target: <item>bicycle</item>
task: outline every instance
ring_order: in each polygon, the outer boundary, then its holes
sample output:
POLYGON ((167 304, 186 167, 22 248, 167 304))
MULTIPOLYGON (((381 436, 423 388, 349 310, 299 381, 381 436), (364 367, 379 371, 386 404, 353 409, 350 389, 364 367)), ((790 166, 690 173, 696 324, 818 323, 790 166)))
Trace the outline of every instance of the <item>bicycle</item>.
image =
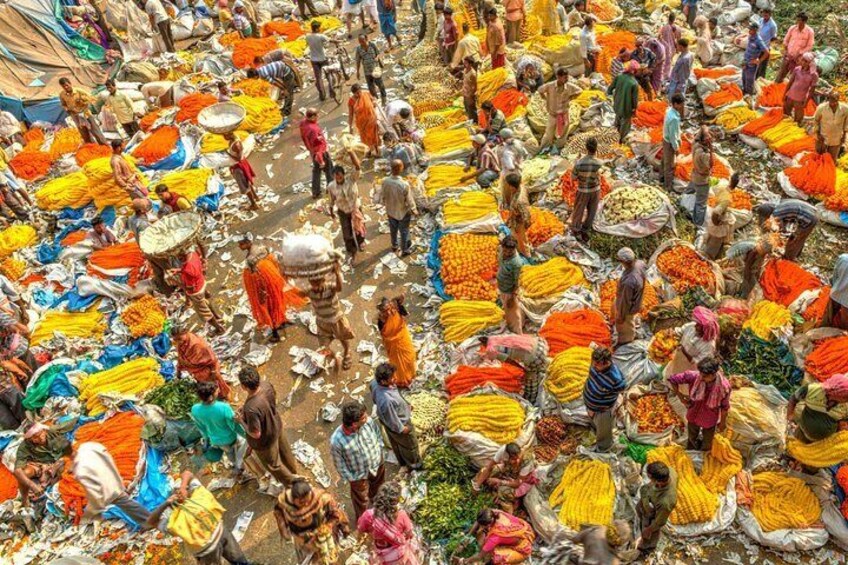
POLYGON ((351 64, 351 60, 349 54, 340 43, 336 41, 331 41, 334 46, 334 50, 323 67, 323 71, 324 75, 330 95, 335 100, 337 104, 341 104, 342 88, 350 77, 348 69, 351 64))

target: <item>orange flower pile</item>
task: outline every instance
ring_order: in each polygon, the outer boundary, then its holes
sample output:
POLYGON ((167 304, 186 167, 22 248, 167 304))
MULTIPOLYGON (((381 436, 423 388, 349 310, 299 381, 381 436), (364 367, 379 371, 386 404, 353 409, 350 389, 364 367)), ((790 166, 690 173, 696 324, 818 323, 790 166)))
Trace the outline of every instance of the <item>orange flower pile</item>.
POLYGON ((839 336, 825 339, 817 342, 805 361, 805 370, 819 381, 824 382, 834 375, 848 373, 848 356, 845 351, 848 351, 848 336, 839 336))
POLYGON ((698 286, 702 287, 710 294, 714 294, 716 284, 715 277, 710 265, 691 248, 683 245, 677 245, 661 253, 657 259, 657 266, 662 274, 670 279, 675 290, 679 293, 698 286))
POLYGON ((808 322, 813 322, 817 324, 821 322, 824 316, 829 303, 831 287, 826 285, 820 292, 819 295, 814 302, 807 306, 801 316, 808 322))
POLYGON ((518 90, 513 88, 499 91, 492 100, 494 107, 502 111, 507 118, 511 117, 516 111, 527 106, 529 102, 528 98, 525 94, 518 90))
POLYGON ((78 166, 83 167, 85 164, 93 159, 104 157, 109 157, 112 153, 111 147, 95 143, 86 143, 79 148, 76 152, 75 157, 78 166))
POLYGON ((479 386, 491 384, 506 392, 513 393, 521 393, 523 386, 524 371, 516 365, 509 363, 505 363, 498 367, 476 367, 464 365, 460 365, 457 370, 446 378, 444 383, 450 399, 466 393, 479 386))
MULTIPOLYGON (((569 169, 560 177, 559 186, 562 196, 564 202, 573 207, 576 200, 577 188, 577 182, 572 175, 572 169, 569 169)), ((608 195, 611 190, 610 182, 605 174, 600 174, 600 189, 601 187, 600 200, 608 195)))
POLYGON ((63 155, 75 152, 83 143, 82 137, 79 131, 74 127, 66 127, 58 131, 54 134, 50 149, 50 154, 54 160, 61 158, 63 155))
POLYGON ((84 240, 87 236, 87 230, 81 229, 69 233, 61 240, 60 244, 64 247, 69 247, 84 240))
POLYGON ((143 117, 139 121, 139 126, 142 131, 146 132, 150 130, 155 122, 158 120, 163 110, 159 109, 148 113, 143 117))
POLYGON ((220 44, 224 47, 229 47, 233 46, 243 39, 238 31, 233 31, 223 34, 218 40, 220 44))
MULTIPOLYGON (((144 418, 132 412, 121 412, 104 421, 88 423, 78 428, 74 436, 74 443, 78 445, 87 442, 96 442, 102 444, 112 457, 120 475, 125 484, 130 483, 136 476, 140 452, 143 446, 141 431, 144 424, 144 418)), ((71 461, 66 461, 64 472, 58 484, 58 490, 64 503, 67 514, 74 517, 76 522, 81 516, 87 503, 85 491, 71 472, 71 461)))
MULTIPOLYGON (((760 107, 767 108, 783 108, 786 90, 789 82, 783 82, 781 83, 773 83, 763 86, 757 99, 757 103, 760 107)), ((805 116, 811 116, 815 114, 816 106, 812 100, 808 100, 805 110, 805 116)))
MULTIPOLYGON (((746 190, 736 188, 731 191, 731 202, 730 207, 739 210, 752 210, 753 206, 753 202, 751 196, 746 190)), ((713 208, 716 204, 717 200, 715 196, 710 196, 708 200, 708 205, 713 208)))
POLYGON ((612 343, 611 332, 603 315, 598 311, 591 309, 580 309, 570 312, 556 312, 549 315, 539 333, 547 342, 549 346, 549 355, 552 357, 561 352, 573 347, 581 346, 586 347, 593 343, 597 345, 609 347, 612 343))
POLYGON ((530 207, 531 224, 526 233, 528 239, 532 246, 537 246, 543 244, 556 235, 563 235, 565 228, 564 223, 552 212, 548 210, 534 207, 530 207))
POLYGON ((758 137, 781 122, 784 117, 783 114, 782 108, 776 108, 766 112, 760 117, 749 122, 742 128, 741 133, 750 136, 758 137))
POLYGON ((623 48, 632 51, 635 47, 635 42, 636 36, 631 32, 622 30, 618 30, 598 36, 596 42, 601 51, 598 56, 597 65, 598 71, 605 74, 609 74, 611 69, 611 61, 623 48))
POLYGON ((588 5, 589 10, 599 21, 606 22, 611 21, 620 15, 619 11, 617 9, 617 4, 609 0, 592 0, 588 5))
POLYGON ((816 140, 813 136, 806 135, 800 139, 776 146, 775 149, 779 154, 792 158, 799 154, 807 152, 812 152, 816 150, 816 140))
POLYGON ((38 143, 39 147, 45 140, 45 136, 44 132, 41 128, 37 127, 33 127, 23 133, 23 138, 26 146, 27 145, 38 143))
POLYGON ((214 95, 197 92, 188 95, 181 99, 178 104, 180 109, 177 113, 175 118, 177 122, 191 121, 193 123, 197 123, 197 116, 203 109, 217 103, 217 99, 214 95))
POLYGON ((643 433, 659 433, 663 432, 670 427, 678 427, 682 426, 682 422, 671 406, 666 395, 658 394, 646 394, 636 400, 630 410, 631 415, 637 420, 639 431, 643 433))
POLYGON ((255 97, 266 97, 270 95, 271 84, 266 80, 256 78, 258 79, 244 79, 233 84, 232 87, 234 90, 238 90, 248 96, 255 97))
POLYGON ((440 273, 446 286, 446 292, 455 299, 468 300, 497 300, 497 290, 492 282, 498 270, 498 237, 491 235, 461 234, 448 234, 441 239, 439 245, 439 254, 442 264, 440 273))
POLYGON ((27 181, 34 181, 43 178, 49 171, 53 161, 52 157, 49 153, 38 150, 33 150, 25 149, 12 158, 9 164, 16 176, 27 181))
POLYGON ((89 259, 89 274, 102 277, 110 271, 129 269, 129 285, 133 287, 139 278, 140 269, 147 263, 138 245, 134 240, 129 242, 116 244, 93 252, 89 259))
POLYGON ((668 107, 667 102, 660 100, 648 101, 640 103, 637 108, 632 121, 634 126, 645 128, 653 128, 657 126, 662 126, 664 120, 665 112, 668 107))
POLYGON ((799 297, 805 291, 818 289, 822 287, 822 282, 812 273, 804 269, 795 262, 782 259, 768 261, 759 280, 765 299, 787 307, 799 297))
POLYGON ((241 69, 253 68, 254 64, 254 59, 258 56, 262 56, 278 48, 277 40, 271 36, 267 38, 248 38, 237 42, 234 48, 232 57, 234 66, 241 69))
POLYGON ((263 24, 262 31, 264 36, 285 36, 288 41, 294 41, 306 33, 298 22, 292 21, 273 20, 263 24))
POLYGON ((143 164, 151 165, 163 159, 171 154, 175 149, 180 136, 179 128, 175 126, 163 126, 158 128, 141 142, 132 152, 133 156, 137 158, 143 164))
MULTIPOLYGON (((693 169, 693 160, 687 160, 685 161, 677 162, 675 166, 675 176, 684 181, 690 181, 693 169)), ((723 161, 722 159, 714 158, 711 172, 711 176, 723 179, 729 179, 731 175, 731 171, 723 161)))
POLYGON ((708 105, 714 108, 720 108, 726 105, 743 99, 743 93, 737 84, 732 82, 726 82, 721 84, 719 90, 706 96, 703 101, 705 105, 708 105))
POLYGON ((734 75, 738 73, 737 69, 724 67, 726 68, 697 68, 693 70, 695 76, 698 80, 705 78, 716 79, 734 75))
POLYGON ((826 208, 837 212, 848 211, 848 190, 840 190, 836 191, 825 199, 825 206, 826 208))
MULTIPOLYGON (((600 309, 603 314, 612 320, 614 312, 613 313, 616 298, 618 281, 612 279, 604 282, 600 289, 600 309)), ((643 292, 643 296, 642 307, 639 314, 645 318, 651 310, 659 304, 659 298, 654 287, 650 284, 646 282, 643 292)))
POLYGON ((17 480, 4 464, 0 463, 0 504, 8 500, 16 498, 18 494, 18 485, 17 480))
POLYGON ((801 158, 799 166, 786 168, 784 172, 793 186, 811 196, 822 198, 834 195, 836 183, 836 167, 832 157, 829 153, 820 154, 810 153, 801 158))

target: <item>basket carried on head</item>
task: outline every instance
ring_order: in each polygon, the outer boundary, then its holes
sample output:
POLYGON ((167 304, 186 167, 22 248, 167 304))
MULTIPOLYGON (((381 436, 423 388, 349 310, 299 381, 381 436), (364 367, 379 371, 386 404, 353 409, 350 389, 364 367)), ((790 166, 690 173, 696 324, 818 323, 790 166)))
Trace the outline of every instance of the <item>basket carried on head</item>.
POLYGON ((232 102, 224 102, 211 105, 205 108, 199 113, 197 118, 198 124, 211 133, 222 134, 233 132, 239 127, 246 117, 246 110, 241 106, 232 102))
POLYGON ((280 264, 283 274, 288 277, 303 278, 320 278, 332 272, 341 255, 333 246, 332 242, 320 234, 314 233, 310 234, 292 234, 283 239, 280 264))
POLYGON ((202 232, 203 222, 201 215, 192 211, 181 211, 166 216, 144 230, 139 237, 139 247, 144 255, 155 258, 165 258, 172 257, 187 249, 199 239, 202 232))

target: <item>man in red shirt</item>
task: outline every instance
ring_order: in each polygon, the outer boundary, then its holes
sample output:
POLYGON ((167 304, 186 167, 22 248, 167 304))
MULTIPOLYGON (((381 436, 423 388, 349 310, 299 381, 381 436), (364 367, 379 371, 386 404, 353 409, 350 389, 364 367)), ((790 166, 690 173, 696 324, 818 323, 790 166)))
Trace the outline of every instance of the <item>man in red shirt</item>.
POLYGON ((311 156, 313 165, 311 190, 313 199, 318 199, 321 195, 321 174, 323 170, 327 184, 333 181, 333 164, 328 149, 328 144, 322 128, 317 122, 318 110, 310 107, 306 112, 306 117, 300 123, 300 131, 302 139, 311 156))
POLYGON ((211 296, 206 287, 205 266, 200 254, 196 251, 181 252, 179 258, 181 263, 180 274, 181 285, 186 295, 187 305, 191 306, 199 317, 213 326, 218 334, 223 334, 225 330, 220 316, 213 308, 211 301, 211 296))

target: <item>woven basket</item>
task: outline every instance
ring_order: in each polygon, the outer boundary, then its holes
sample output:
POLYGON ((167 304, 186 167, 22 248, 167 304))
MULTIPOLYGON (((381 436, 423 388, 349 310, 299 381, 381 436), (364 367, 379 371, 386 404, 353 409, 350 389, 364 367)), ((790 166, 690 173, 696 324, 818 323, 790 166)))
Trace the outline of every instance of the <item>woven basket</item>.
POLYGON ((197 118, 198 124, 211 133, 222 134, 233 132, 239 127, 246 117, 246 110, 241 106, 232 102, 223 102, 205 108, 199 113, 197 118))

